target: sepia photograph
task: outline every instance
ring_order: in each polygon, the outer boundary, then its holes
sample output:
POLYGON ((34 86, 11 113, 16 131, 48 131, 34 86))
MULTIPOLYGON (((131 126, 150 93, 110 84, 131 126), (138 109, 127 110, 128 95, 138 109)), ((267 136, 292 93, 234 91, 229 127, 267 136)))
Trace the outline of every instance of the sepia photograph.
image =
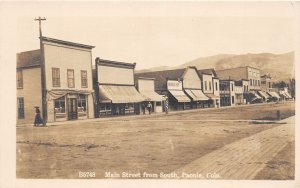
MULTIPOLYGON (((1 86, 8 85, 9 91, 1 97, 2 103, 7 104, 10 113, 1 113, 2 130, 12 130, 7 133, 2 132, 4 152, 13 164, 14 179, 5 183, 5 176, 1 177, 3 187, 29 187, 27 180, 40 187, 51 187, 51 182, 56 180, 71 181, 76 186, 76 180, 88 181, 99 180, 95 185, 111 186, 121 180, 129 180, 134 184, 139 182, 144 188, 149 180, 153 183, 163 180, 178 185, 187 181, 214 186, 215 180, 226 180, 227 186, 244 187, 248 186, 240 180, 253 180, 260 185, 288 183, 285 187, 296 187, 300 185, 297 180, 296 115, 296 66, 299 49, 300 15, 299 2, 293 1, 269 2, 259 2, 143 1, 99 1, 83 2, 34 1, 30 2, 0 2, 0 22, 2 26, 8 25, 0 32, 2 42, 0 50, 1 68, 1 86), (9 95, 10 103, 5 101, 5 95, 9 95), (39 180, 49 180, 43 185, 39 180), (8 66, 11 72, 5 71, 8 66)), ((3 157, 0 164, 6 163, 3 157)))

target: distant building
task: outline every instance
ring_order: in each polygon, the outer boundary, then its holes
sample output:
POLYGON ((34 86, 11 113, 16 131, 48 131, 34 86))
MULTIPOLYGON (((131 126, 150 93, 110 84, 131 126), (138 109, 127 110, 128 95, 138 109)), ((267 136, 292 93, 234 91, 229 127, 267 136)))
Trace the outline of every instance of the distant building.
POLYGON ((138 77, 142 77, 155 78, 155 91, 161 95, 167 96, 169 103, 169 110, 173 111, 176 110, 183 110, 193 108, 199 108, 203 107, 208 103, 209 99, 203 92, 202 84, 200 75, 195 67, 189 67, 185 68, 171 70, 157 71, 138 73, 134 76, 138 77))
POLYGON ((165 110, 164 107, 165 98, 163 95, 159 95, 159 94, 155 92, 154 80, 155 80, 154 78, 150 78, 140 77, 139 78, 135 77, 136 86, 138 90, 146 99, 145 103, 141 107, 145 109, 140 109, 141 111, 145 110, 146 105, 147 107, 147 102, 151 102, 153 109, 152 107, 152 112, 162 112, 165 110))
POLYGON ((232 80, 220 80, 220 105, 223 106, 234 106, 236 102, 236 98, 235 93, 236 93, 235 86, 235 82, 232 80))
MULTIPOLYGON (((92 78, 92 72, 91 68, 92 64, 92 46, 76 43, 75 43, 46 37, 42 37, 42 43, 44 50, 45 71, 46 79, 46 88, 47 112, 48 122, 72 120, 77 119, 93 118, 94 114, 92 78)), ((35 50, 31 51, 23 52, 17 54, 17 113, 17 124, 32 123, 34 122, 35 112, 34 106, 38 106, 42 112, 41 73, 41 61, 40 50, 35 50)))
POLYGON ((138 114, 140 111, 141 103, 148 100, 138 92, 135 87, 134 78, 134 71, 136 64, 127 63, 107 60, 96 58, 96 68, 94 76, 94 88, 97 101, 95 108, 96 108, 96 113, 94 114, 98 117, 114 115, 138 114))
POLYGON ((198 70, 198 72, 201 78, 202 84, 203 92, 210 100, 207 101, 206 105, 210 106, 211 107, 219 107, 220 105, 220 90, 219 85, 220 85, 218 76, 214 69, 201 69, 203 70, 198 70))
POLYGON ((244 66, 246 67, 240 67, 228 69, 220 70, 217 71, 218 76, 222 79, 225 80, 244 81, 248 80, 248 84, 246 85, 242 82, 243 91, 245 91, 244 87, 248 87, 246 92, 243 93, 243 99, 246 99, 246 103, 259 103, 265 101, 263 100, 267 101, 266 97, 267 98, 268 94, 265 94, 267 93, 261 91, 261 81, 260 70, 256 68, 248 66, 244 66))
POLYGON ((217 72, 218 77, 222 79, 233 80, 249 80, 249 90, 252 91, 250 90, 256 91, 261 90, 261 78, 260 69, 248 66, 244 66, 246 67, 241 67, 233 68, 229 69, 219 70, 217 72))

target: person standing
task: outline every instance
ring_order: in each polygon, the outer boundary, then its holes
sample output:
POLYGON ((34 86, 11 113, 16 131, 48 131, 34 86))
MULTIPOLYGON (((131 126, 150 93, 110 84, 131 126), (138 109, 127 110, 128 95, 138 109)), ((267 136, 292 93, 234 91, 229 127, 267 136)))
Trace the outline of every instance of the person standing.
POLYGON ((40 110, 39 107, 36 106, 35 109, 36 113, 35 111, 35 117, 34 126, 39 126, 37 125, 42 124, 43 127, 43 121, 40 114, 40 110))
POLYGON ((148 102, 147 107, 149 114, 150 116, 151 114, 152 106, 151 102, 148 102))
POLYGON ((146 105, 144 101, 142 104, 142 110, 144 116, 145 114, 146 105))

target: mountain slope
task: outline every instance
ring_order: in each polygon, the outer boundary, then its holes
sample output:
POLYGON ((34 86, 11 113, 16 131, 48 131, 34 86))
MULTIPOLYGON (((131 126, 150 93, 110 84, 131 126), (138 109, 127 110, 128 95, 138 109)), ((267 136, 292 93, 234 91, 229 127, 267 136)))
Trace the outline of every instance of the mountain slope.
MULTIPOLYGON (((177 68, 191 66, 195 66, 199 69, 215 68, 216 70, 220 70, 229 68, 233 68, 243 66, 250 66, 258 68, 262 70, 261 74, 270 73, 274 81, 282 80, 287 81, 291 78, 295 78, 294 61, 294 52, 288 52, 290 53, 278 54, 267 53, 253 54, 244 54, 240 55, 226 54, 214 55, 216 56, 203 57, 196 59, 173 68, 177 68)), ((162 66, 164 67, 156 67, 146 70, 140 70, 143 72, 152 70, 161 70, 172 69, 172 67, 162 66)))

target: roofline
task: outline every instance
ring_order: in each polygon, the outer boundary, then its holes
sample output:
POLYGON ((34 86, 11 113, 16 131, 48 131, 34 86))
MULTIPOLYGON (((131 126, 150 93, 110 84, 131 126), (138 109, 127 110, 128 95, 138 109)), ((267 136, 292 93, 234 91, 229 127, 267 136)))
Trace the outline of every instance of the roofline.
POLYGON ((147 80, 155 80, 155 78, 143 77, 139 77, 136 79, 147 80))
POLYGON ((40 65, 28 65, 30 66, 26 66, 16 67, 17 70, 25 69, 36 68, 40 67, 40 65))
POLYGON ((64 41, 64 40, 57 39, 46 37, 41 37, 39 38, 43 40, 42 41, 50 42, 60 44, 71 46, 84 48, 89 49, 95 48, 95 46, 88 45, 77 43, 72 42, 68 41, 64 41))
POLYGON ((259 70, 261 69, 250 66, 246 65, 248 66, 241 66, 233 68, 223 69, 217 70, 216 72, 220 71, 224 71, 229 70, 240 68, 245 68, 249 67, 257 70, 259 70))
POLYGON ((187 67, 183 68, 179 68, 173 69, 164 70, 152 71, 148 71, 137 73, 135 74, 139 74, 152 73, 162 72, 169 71, 182 70, 185 70, 187 67))
POLYGON ((96 65, 100 65, 114 67, 127 68, 131 68, 135 69, 136 63, 128 63, 115 61, 100 59, 98 56, 95 60, 96 65))

